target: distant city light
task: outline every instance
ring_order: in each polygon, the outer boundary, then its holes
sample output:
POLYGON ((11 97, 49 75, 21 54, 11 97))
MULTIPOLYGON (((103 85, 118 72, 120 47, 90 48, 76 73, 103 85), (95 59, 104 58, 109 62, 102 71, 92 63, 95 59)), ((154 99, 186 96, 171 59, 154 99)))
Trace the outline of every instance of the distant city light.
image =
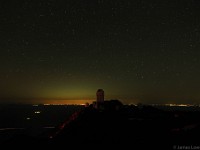
POLYGON ((32 119, 28 117, 26 119, 28 120, 32 119))
POLYGON ((36 114, 42 113, 39 111, 35 111, 35 115, 36 114))
POLYGON ((150 104, 153 106, 170 106, 171 107, 175 106, 178 107, 176 106, 181 107, 190 107, 194 106, 198 107, 196 106, 200 107, 200 105, 186 104, 150 104))
POLYGON ((47 106, 51 104, 45 104, 43 105, 47 105, 47 106))
POLYGON ((42 104, 45 106, 58 106, 71 105, 86 105, 82 103, 78 104, 74 103, 70 103, 68 104, 42 104))
POLYGON ((194 105, 188 104, 164 104, 167 106, 173 106, 171 107, 175 106, 184 107, 189 107, 194 105))

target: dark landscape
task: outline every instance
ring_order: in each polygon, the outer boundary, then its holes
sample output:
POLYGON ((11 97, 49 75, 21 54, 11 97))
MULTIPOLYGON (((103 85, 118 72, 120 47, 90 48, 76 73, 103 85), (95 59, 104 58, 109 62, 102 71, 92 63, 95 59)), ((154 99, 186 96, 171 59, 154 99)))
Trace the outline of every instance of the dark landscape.
POLYGON ((92 104, 88 106, 78 110, 76 105, 75 111, 63 121, 57 124, 55 128, 44 132, 36 136, 33 136, 22 134, 5 141, 2 145, 11 146, 16 146, 23 147, 27 145, 31 145, 34 147, 42 146, 50 148, 54 147, 57 148, 61 148, 64 146, 74 147, 85 146, 96 146, 100 147, 111 146, 114 148, 121 147, 129 147, 139 149, 149 148, 160 149, 178 149, 178 146, 192 146, 197 149, 199 145, 199 138, 197 138, 200 132, 200 108, 197 106, 191 106, 184 110, 184 107, 168 106, 161 106, 139 105, 138 106, 132 105, 123 105, 119 100, 112 100, 108 101, 105 101, 104 105, 99 109, 94 108, 92 104))

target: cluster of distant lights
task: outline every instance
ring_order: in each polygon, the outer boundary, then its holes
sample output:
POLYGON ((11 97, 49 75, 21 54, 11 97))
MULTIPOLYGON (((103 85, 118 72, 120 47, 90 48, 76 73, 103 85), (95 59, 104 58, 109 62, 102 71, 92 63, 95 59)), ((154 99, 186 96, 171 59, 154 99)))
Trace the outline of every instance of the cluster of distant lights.
POLYGON ((185 104, 164 104, 167 106, 176 106, 185 107, 189 107, 193 105, 185 104))
POLYGON ((178 107, 176 106, 181 107, 189 107, 196 106, 200 107, 200 105, 184 104, 150 104, 153 106, 166 106, 175 107, 173 106, 178 107))
MULTIPOLYGON (((149 104, 152 106, 162 106, 177 107, 189 107, 196 106, 200 107, 200 105, 185 104, 149 104)), ((87 104, 43 104, 41 105, 48 106, 59 106, 62 105, 60 106, 69 105, 81 105, 85 106, 87 104)), ((33 113, 38 114, 42 113, 40 112, 42 111, 36 111, 33 113)), ((35 104, 31 106, 37 107, 40 105, 37 104, 35 104)), ((136 104, 128 104, 130 105, 139 106, 136 104)), ((29 120, 32 118, 28 117, 25 119, 29 120)))
MULTIPOLYGON (((83 106, 87 104, 43 104, 41 105, 48 106, 58 106, 62 105, 60 106, 71 105, 77 105, 75 106, 79 105, 82 105, 83 106)), ((37 107, 40 105, 37 104, 33 104, 35 105, 31 105, 37 107)))
MULTIPOLYGON (((38 114, 42 113, 40 112, 42 111, 36 111, 33 113, 38 114)), ((30 120, 32 118, 28 117, 27 116, 26 120, 30 120)), ((36 106, 35 104, 34 106, 36 106)), ((38 105, 37 104, 37 106, 38 106, 38 105)))
MULTIPOLYGON (((148 105, 157 106, 170 106, 171 107, 176 106, 177 108, 177 106, 181 107, 185 107, 198 106, 200 107, 200 105, 186 104, 150 104, 148 105)), ((88 104, 43 104, 41 105, 48 106, 57 106, 61 105, 62 106, 69 105, 73 105, 77 106, 78 105, 79 106, 80 105, 84 106, 88 104)), ((131 104, 133 103, 129 104, 130 105, 139 106, 136 104, 131 104)), ((36 107, 40 105, 35 104, 32 106, 36 106, 36 107)), ((39 112, 34 112, 37 113, 41 113, 39 112)))
POLYGON ((42 113, 40 112, 42 111, 36 111, 33 113, 38 114, 42 113))
MULTIPOLYGON (((163 106, 176 107, 191 107, 195 106, 200 107, 200 105, 186 104, 149 104, 147 105, 154 106, 163 106)), ((137 106, 144 105, 146 104, 136 104, 131 103, 131 104, 128 105, 132 105, 137 106)))
MULTIPOLYGON (((87 104, 41 104, 44 106, 59 106, 72 105, 77 105, 75 106, 80 105, 84 106, 87 104)), ((31 106, 36 107, 41 106, 37 104, 34 104, 31 106)), ((42 111, 36 111, 33 113, 38 114, 42 113, 40 112, 42 111)), ((31 120, 31 118, 29 117, 27 117, 26 120, 31 120)))

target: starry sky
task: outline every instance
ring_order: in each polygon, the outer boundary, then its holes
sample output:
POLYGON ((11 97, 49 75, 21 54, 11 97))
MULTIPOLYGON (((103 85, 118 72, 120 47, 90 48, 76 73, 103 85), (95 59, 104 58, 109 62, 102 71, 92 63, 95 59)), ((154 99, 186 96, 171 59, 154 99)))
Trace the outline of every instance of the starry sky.
POLYGON ((92 100, 96 99, 96 91, 100 88, 104 89, 106 99, 119 99, 126 103, 199 103, 200 101, 200 33, 200 1, 198 0, 93 0, 85 1, 81 0, 0 0, 0 7, 0 94, 0 101, 19 101, 30 102, 47 100, 51 101, 56 100, 62 102, 62 100, 92 100))

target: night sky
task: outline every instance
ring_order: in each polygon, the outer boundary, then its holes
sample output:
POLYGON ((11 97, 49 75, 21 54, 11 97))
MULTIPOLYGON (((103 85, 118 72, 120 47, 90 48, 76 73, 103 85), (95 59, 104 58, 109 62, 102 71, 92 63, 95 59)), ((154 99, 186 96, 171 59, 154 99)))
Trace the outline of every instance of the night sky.
POLYGON ((0 0, 0 53, 0 96, 1 102, 22 100, 25 102, 33 102, 47 100, 60 100, 61 104, 65 100, 95 100, 96 96, 96 91, 100 88, 104 89, 106 99, 118 99, 124 102, 135 103, 200 103, 200 97, 200 6, 200 0, 86 0, 0 0))

